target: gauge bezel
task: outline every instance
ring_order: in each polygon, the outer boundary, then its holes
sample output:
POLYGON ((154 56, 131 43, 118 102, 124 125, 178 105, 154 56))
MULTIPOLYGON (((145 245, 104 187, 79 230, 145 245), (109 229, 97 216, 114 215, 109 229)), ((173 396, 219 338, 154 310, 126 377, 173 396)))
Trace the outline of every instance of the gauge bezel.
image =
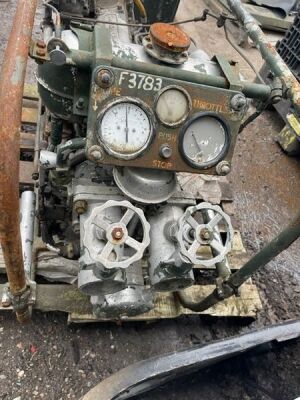
POLYGON ((229 150, 231 142, 231 130, 227 122, 224 118, 217 114, 213 112, 201 112, 193 115, 191 119, 186 122, 181 129, 179 135, 179 151, 183 159, 187 164, 196 169, 207 169, 216 165, 225 158, 229 150), (224 129, 225 135, 225 142, 224 147, 219 155, 214 159, 208 162, 205 162, 200 164, 193 161, 185 154, 184 149, 183 142, 185 134, 187 130, 195 121, 199 119, 207 116, 212 117, 219 121, 222 125, 224 129))
POLYGON ((96 134, 100 144, 104 149, 107 153, 115 158, 122 160, 131 160, 136 158, 145 152, 150 145, 153 140, 154 136, 155 128, 155 119, 154 114, 149 106, 142 101, 138 99, 126 96, 121 97, 113 100, 106 104, 98 115, 96 121, 96 134), (103 140, 102 137, 101 126, 103 118, 107 111, 112 107, 118 104, 122 104, 123 103, 130 103, 135 105, 141 108, 146 114, 149 120, 150 130, 149 136, 147 141, 142 148, 135 152, 130 154, 123 154, 111 149, 103 140))
POLYGON ((168 85, 159 91, 155 98, 154 103, 154 108, 156 117, 159 121, 162 124, 167 127, 175 128, 183 124, 187 119, 192 109, 192 102, 191 98, 189 94, 185 89, 180 86, 176 85, 168 85), (161 119, 158 114, 157 109, 158 102, 162 94, 169 90, 177 90, 183 93, 186 98, 188 102, 188 110, 186 114, 177 122, 171 123, 166 122, 161 119))

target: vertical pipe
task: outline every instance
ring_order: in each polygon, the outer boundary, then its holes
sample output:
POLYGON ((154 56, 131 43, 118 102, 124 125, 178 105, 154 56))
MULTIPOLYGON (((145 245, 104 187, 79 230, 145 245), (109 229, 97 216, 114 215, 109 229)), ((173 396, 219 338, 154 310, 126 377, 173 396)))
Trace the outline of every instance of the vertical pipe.
POLYGON ((22 254, 19 220, 19 146, 23 91, 28 54, 36 7, 38 0, 19 0, 2 67, 0 78, 0 137, 1 147, 0 170, 0 236, 12 300, 16 311, 17 317, 21 322, 29 318, 28 306, 24 300, 27 289, 22 254))
POLYGON ((31 191, 26 191, 22 193, 21 199, 20 218, 20 225, 21 237, 23 256, 24 267, 26 275, 29 279, 31 276, 32 252, 33 239, 34 235, 34 227, 35 205, 35 193, 31 191))

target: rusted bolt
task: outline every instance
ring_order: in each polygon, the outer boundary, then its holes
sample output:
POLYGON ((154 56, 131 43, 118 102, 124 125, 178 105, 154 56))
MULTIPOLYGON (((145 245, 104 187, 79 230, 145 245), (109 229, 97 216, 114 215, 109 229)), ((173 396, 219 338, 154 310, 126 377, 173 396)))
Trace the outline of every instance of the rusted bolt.
POLYGON ((231 170, 231 167, 229 162, 225 161, 221 161, 216 167, 216 171, 218 175, 224 176, 229 174, 231 170))
POLYGON ((103 88, 107 88, 111 86, 113 84, 114 80, 114 76, 112 72, 110 70, 106 69, 101 69, 97 71, 95 77, 95 81, 97 85, 103 88))
POLYGON ((77 200, 74 204, 74 209, 77 214, 80 215, 84 214, 87 210, 88 206, 87 202, 84 200, 77 200))
POLYGON ((123 238, 124 234, 123 229, 121 228, 115 228, 113 229, 111 234, 113 239, 116 240, 121 240, 123 238))
POLYGON ((44 43, 42 40, 38 40, 36 43, 36 45, 38 48, 42 48, 45 49, 46 47, 45 41, 44 43))
POLYGON ((93 161, 97 162, 102 160, 103 156, 103 153, 100 147, 95 145, 91 147, 88 152, 89 158, 93 161))

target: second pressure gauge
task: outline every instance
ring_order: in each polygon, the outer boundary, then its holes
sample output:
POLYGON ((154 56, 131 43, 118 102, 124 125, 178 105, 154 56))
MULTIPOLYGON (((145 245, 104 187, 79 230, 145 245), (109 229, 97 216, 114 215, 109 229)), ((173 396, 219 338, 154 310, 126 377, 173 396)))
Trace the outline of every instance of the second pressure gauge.
POLYGON ((184 125, 180 135, 180 151, 183 157, 188 164, 195 168, 208 168, 215 165, 224 158, 228 151, 230 145, 231 137, 229 128, 224 120, 214 113, 201 113, 196 115, 184 125))
POLYGON ((98 121, 98 133, 100 141, 107 152, 114 157, 127 160, 136 158, 139 155, 147 148, 151 141, 153 136, 153 125, 151 115, 151 110, 145 105, 139 101, 129 98, 121 98, 109 104, 102 112, 98 121))

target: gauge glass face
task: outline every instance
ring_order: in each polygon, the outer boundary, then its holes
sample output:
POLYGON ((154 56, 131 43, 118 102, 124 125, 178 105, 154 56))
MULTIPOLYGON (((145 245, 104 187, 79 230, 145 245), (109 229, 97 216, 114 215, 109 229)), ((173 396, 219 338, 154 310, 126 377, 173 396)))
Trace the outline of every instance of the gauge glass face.
POLYGON ((111 106, 104 114, 100 123, 99 130, 100 139, 108 152, 117 157, 124 158, 131 158, 135 157, 144 150, 151 137, 152 127, 148 115, 139 105, 129 102, 120 102, 111 106))
POLYGON ((220 120, 212 116, 200 116, 192 122, 191 122, 184 133, 182 144, 183 155, 189 163, 196 167, 201 167, 214 165, 223 157, 227 149, 228 143, 227 133, 223 124, 220 120))
POLYGON ((180 123, 184 121, 188 115, 190 108, 190 101, 187 94, 181 90, 174 88, 170 88, 161 93, 156 105, 156 113, 161 122, 167 125, 175 125, 180 123))

